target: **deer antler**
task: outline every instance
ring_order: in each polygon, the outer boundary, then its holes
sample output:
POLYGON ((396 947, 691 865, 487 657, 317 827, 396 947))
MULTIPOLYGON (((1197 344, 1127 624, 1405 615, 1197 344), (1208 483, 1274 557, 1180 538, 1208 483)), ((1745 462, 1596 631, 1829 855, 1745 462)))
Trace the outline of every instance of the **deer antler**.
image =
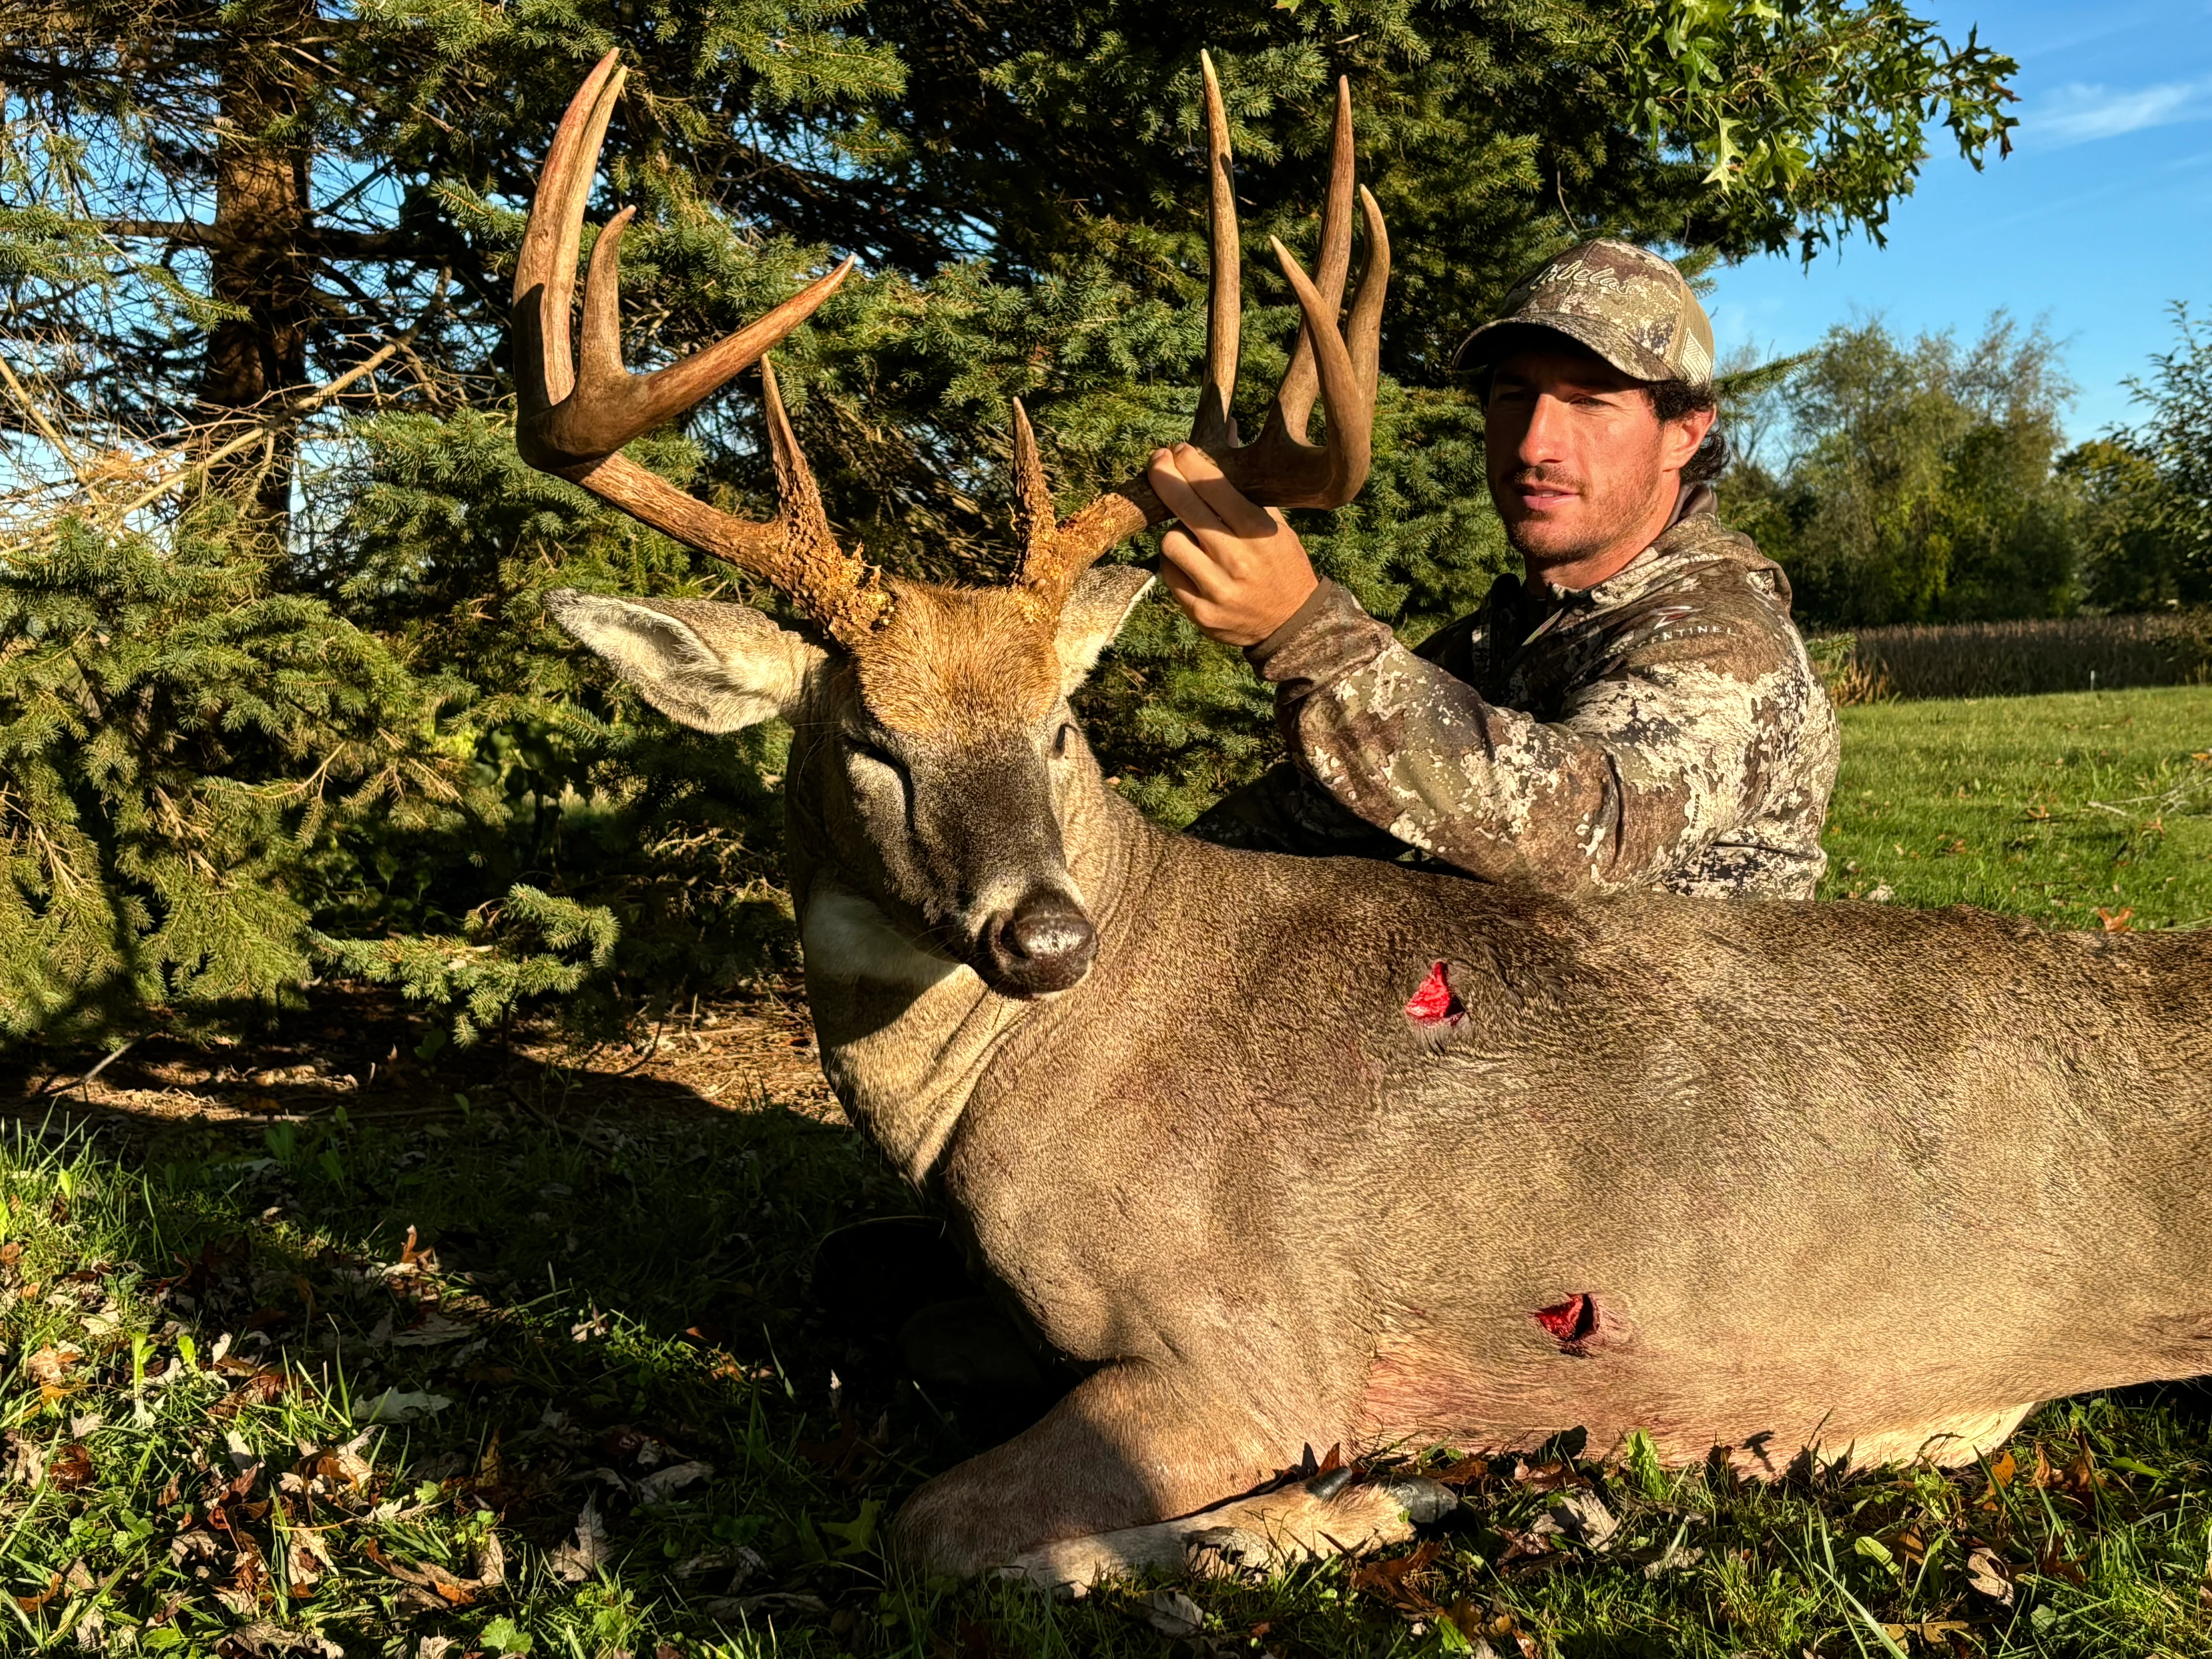
POLYGON ((593 249, 585 284, 580 361, 572 360, 568 317, 585 207, 607 125, 627 76, 611 52, 584 81, 556 131, 540 177, 516 272, 512 324, 515 337, 519 395, 518 449, 531 465, 574 482, 668 535, 771 582, 834 637, 849 642, 870 632, 888 600, 862 560, 839 549, 815 483, 785 413, 766 353, 826 301, 854 266, 852 258, 739 331, 647 375, 630 374, 621 360, 618 251, 635 210, 625 208, 602 232, 593 249), (690 408, 758 361, 780 506, 776 518, 766 524, 741 520, 702 502, 619 453, 622 446, 651 427, 690 408))
MULTIPOLYGON (((1369 255, 1350 310, 1347 343, 1337 319, 1350 264, 1354 167, 1349 82, 1338 81, 1330 178, 1323 218, 1318 287, 1278 240, 1270 241, 1304 316, 1299 339, 1258 439, 1240 445, 1230 411, 1241 346, 1241 258, 1227 122, 1211 58, 1201 53, 1211 185, 1209 232, 1211 270, 1206 371, 1189 440, 1212 457, 1233 485, 1257 503, 1279 507, 1335 507, 1355 495, 1368 471, 1380 355, 1380 322, 1389 270, 1389 244, 1379 207, 1364 185, 1357 191, 1367 230, 1369 255), (1316 391, 1327 411, 1324 443, 1305 441, 1316 391)), ((1170 516, 1140 473, 1054 526, 1049 497, 1028 422, 1017 404, 1015 456, 1024 555, 1018 580, 1057 605, 1085 569, 1119 541, 1170 516)))

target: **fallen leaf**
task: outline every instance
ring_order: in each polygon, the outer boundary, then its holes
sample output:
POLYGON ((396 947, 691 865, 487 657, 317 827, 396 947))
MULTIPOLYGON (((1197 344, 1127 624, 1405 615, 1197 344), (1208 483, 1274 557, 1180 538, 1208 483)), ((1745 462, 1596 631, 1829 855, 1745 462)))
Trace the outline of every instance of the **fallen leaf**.
POLYGON ((1988 1466, 1989 1486, 1994 1490, 2002 1490, 2008 1487, 2017 1474, 2017 1463, 2012 1451, 2007 1450, 1988 1466))
POLYGON ((303 1599, 312 1595, 314 1587, 331 1563, 319 1534, 314 1531, 295 1529, 288 1534, 286 1562, 289 1594, 295 1599, 303 1599))
POLYGON ((1516 1483, 1538 1492, 1558 1491, 1571 1486, 1585 1486, 1589 1484, 1587 1477, 1577 1472, 1570 1462, 1556 1460, 1533 1467, 1517 1460, 1511 1477, 1516 1483))
POLYGON ((9 1431, 5 1437, 8 1452, 8 1480, 31 1486, 39 1486, 45 1480, 46 1459, 43 1449, 33 1437, 9 1431))
POLYGON ((422 1391, 404 1391, 388 1387, 381 1395, 354 1402, 353 1417, 356 1423, 407 1423, 434 1415, 453 1405, 451 1398, 422 1391))
POLYGON ((1594 1492, 1585 1490, 1567 1492, 1554 1502, 1547 1513, 1555 1525, 1595 1552, 1604 1553, 1619 1530, 1620 1523, 1594 1492))
POLYGON ((68 1370, 82 1360, 83 1353, 73 1346, 46 1346, 32 1354, 22 1362, 22 1372, 32 1382, 43 1389, 61 1387, 64 1383, 68 1370))
POLYGON ((2124 933, 2130 931, 2130 923, 2134 913, 2132 907, 2125 907, 2114 910, 2100 907, 2097 912, 2104 931, 2109 933, 2124 933))
POLYGON ((391 1560, 373 1539, 364 1543, 362 1551, 381 1571, 410 1585, 432 1592, 447 1605, 462 1607, 470 1604, 477 1593, 504 1583, 505 1564, 503 1547, 496 1533, 487 1533, 477 1549, 471 1576, 465 1578, 433 1562, 424 1561, 410 1566, 391 1560))
POLYGON ((356 1489, 366 1487, 373 1475, 372 1465, 348 1446, 335 1449, 317 1457, 313 1463, 313 1474, 333 1488, 342 1485, 356 1489))
POLYGON ((61 1447, 48 1462, 46 1473, 47 1484, 56 1491, 69 1492, 79 1490, 91 1484, 94 1478, 94 1470, 88 1449, 81 1442, 70 1442, 61 1447))
POLYGON ((2039 1552, 2034 1570, 2039 1576, 2057 1578, 2078 1587, 2085 1583, 2085 1577, 2080 1567, 2066 1556, 2063 1541, 2056 1538, 2047 1539, 2039 1552))
POLYGON ((1174 1640, 1194 1636, 1204 1628, 1204 1611, 1188 1595, 1176 1590, 1160 1590, 1146 1597, 1139 1605, 1145 1609, 1146 1623, 1157 1632, 1174 1640))
POLYGON ((1425 1540, 1407 1555, 1372 1559, 1355 1568, 1349 1581, 1352 1589, 1375 1595, 1407 1612, 1431 1616, 1438 1612, 1435 1602, 1406 1581, 1431 1565, 1443 1553, 1443 1546, 1435 1540, 1425 1540))
POLYGON ((397 1347, 434 1346, 464 1340, 477 1334, 477 1328, 472 1322, 453 1319, 433 1310, 412 1328, 392 1332, 389 1340, 391 1346, 397 1347))
POLYGON ((1973 1627, 1965 1620, 1929 1620, 1912 1624, 1884 1624, 1881 1628, 1893 1642, 1901 1644, 1909 1637, 1916 1637, 1930 1646, 1941 1649, 1948 1644, 1945 1638, 1952 1634, 1966 1635, 1973 1627))
POLYGON ((2014 1591, 2006 1565, 1991 1550, 1984 1547, 1973 1549, 1967 1559, 1967 1577, 1970 1588, 2008 1607, 2013 1604, 2014 1591))
POLYGON ((19 1595, 15 1598, 20 1607, 27 1612, 36 1612, 40 1610, 58 1594, 64 1584, 63 1575, 58 1571, 52 1571, 46 1589, 38 1595, 29 1597, 19 1595))
POLYGON ((679 1490, 712 1474, 713 1465, 695 1460, 657 1470, 641 1478, 636 1483, 637 1501, 641 1507, 665 1502, 679 1490))
POLYGON ((581 1583, 612 1558, 605 1527, 598 1511, 595 1500, 587 1500, 576 1522, 574 1544, 565 1544, 552 1551, 547 1563, 565 1583, 581 1583))

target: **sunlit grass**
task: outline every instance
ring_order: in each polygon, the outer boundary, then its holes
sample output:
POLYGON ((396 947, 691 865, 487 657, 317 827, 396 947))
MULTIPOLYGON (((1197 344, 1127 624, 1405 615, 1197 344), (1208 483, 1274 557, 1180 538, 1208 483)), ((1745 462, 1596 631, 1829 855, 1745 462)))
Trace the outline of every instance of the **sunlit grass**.
POLYGON ((2032 915, 2059 927, 2094 927, 2124 910, 2134 927, 2191 926, 2212 921, 2212 686, 2000 699, 1882 703, 1843 709, 1844 761, 1825 838, 1832 865, 1821 896, 1863 896, 1887 886, 1899 902, 1926 906, 1964 902, 2032 915))

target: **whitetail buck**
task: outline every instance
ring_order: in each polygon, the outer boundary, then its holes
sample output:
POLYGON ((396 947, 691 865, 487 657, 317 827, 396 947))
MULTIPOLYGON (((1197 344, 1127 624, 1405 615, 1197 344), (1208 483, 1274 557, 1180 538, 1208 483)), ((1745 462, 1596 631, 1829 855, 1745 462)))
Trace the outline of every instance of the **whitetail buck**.
MULTIPOLYGON (((1146 580, 1094 560, 1164 513, 1134 481, 1058 523, 1026 421, 1013 415, 1023 561, 1012 586, 969 590, 883 578, 840 550, 761 355, 834 289, 850 262, 740 334, 652 377, 627 376, 617 348, 617 218, 594 249, 573 374, 568 314, 583 208, 619 76, 609 58, 580 89, 550 153, 516 282, 523 453, 681 539, 777 585, 810 621, 791 631, 745 605, 553 593, 552 614, 670 716, 714 733, 781 716, 796 733, 786 784, 793 888, 825 1071, 848 1112, 915 1184, 935 1192, 1042 1333, 1091 1374, 1035 1427, 921 1487, 896 1519, 896 1544, 920 1565, 968 1572, 1006 1565, 1049 1584, 1216 1547, 1251 1562, 1400 1534, 1432 1487, 1327 1479, 1245 1498, 1309 1446, 1520 1448, 1579 1425, 1600 1449, 1640 1429, 1673 1461, 1723 1448, 1745 1469, 1775 1471, 1805 1447, 1856 1461, 1972 1459, 2046 1397, 2212 1370, 2212 950, 2200 935, 2056 935, 1983 913, 1646 896, 1572 904, 1381 864, 1233 853, 1162 833, 1106 788, 1066 704, 1146 580), (617 452, 758 359, 782 507, 773 524, 739 523, 665 484, 617 452)), ((1352 132, 1342 89, 1317 283, 1280 255, 1305 317, 1300 346, 1261 436, 1239 447, 1228 416, 1238 349, 1238 251, 1222 112, 1208 76, 1213 274, 1207 372, 1193 435, 1249 496, 1282 507, 1340 504, 1365 475, 1388 251, 1378 210, 1362 192, 1370 254, 1342 335, 1338 315, 1352 246, 1352 132), (1326 404, 1326 442, 1304 441, 1316 388, 1326 404)))

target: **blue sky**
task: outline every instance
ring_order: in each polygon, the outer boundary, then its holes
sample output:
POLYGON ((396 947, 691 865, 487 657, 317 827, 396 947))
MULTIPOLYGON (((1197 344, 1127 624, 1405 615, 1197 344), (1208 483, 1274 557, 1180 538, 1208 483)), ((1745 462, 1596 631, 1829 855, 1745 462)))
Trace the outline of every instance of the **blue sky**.
POLYGON ((2065 366, 2080 389, 2067 420, 2070 436, 2085 438, 2130 416, 2124 377, 2145 372, 2148 357, 2174 342, 2168 303, 2187 299, 2198 315, 2212 319, 2212 0, 2119 0, 2107 4, 2031 0, 1940 1, 1923 9, 1955 42, 1978 22, 1982 40, 2020 62, 2014 155, 1975 173, 1942 131, 1914 196, 1896 204, 1884 249, 1857 237, 1820 255, 1808 274, 1793 258, 1764 258, 1721 271, 1707 301, 1723 353, 1745 340, 1787 351, 1811 344, 1831 324, 1877 313, 1905 334, 1949 327, 1970 336, 2000 306, 2026 323, 2042 317, 2065 346, 2065 366))

